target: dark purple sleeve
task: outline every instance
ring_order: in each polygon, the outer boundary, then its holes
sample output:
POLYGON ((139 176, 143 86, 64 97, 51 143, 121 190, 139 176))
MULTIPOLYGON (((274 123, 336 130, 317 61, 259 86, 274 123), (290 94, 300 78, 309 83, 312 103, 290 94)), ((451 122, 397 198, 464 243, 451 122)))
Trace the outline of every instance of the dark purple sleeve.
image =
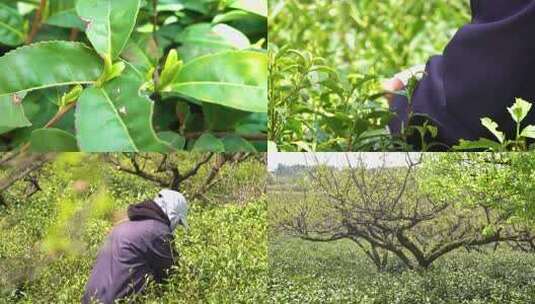
POLYGON ((147 255, 146 257, 150 267, 154 275, 155 282, 160 282, 167 277, 168 272, 174 263, 174 252, 172 248, 172 242, 171 244, 172 236, 170 235, 164 235, 151 239, 147 246, 147 255))
MULTIPOLYGON (((491 134, 481 126, 480 118, 489 117, 496 121, 509 136, 513 135, 514 125, 506 108, 513 104, 515 97, 520 97, 531 102, 535 102, 535 0, 472 0, 471 4, 472 8, 472 22, 459 30, 444 51, 443 55, 431 58, 426 67, 426 74, 419 83, 412 99, 412 109, 414 113, 420 113, 430 117, 439 130, 439 141, 449 145, 455 145, 460 138, 473 140, 483 137, 493 138, 491 134)), ((399 133, 401 124, 407 124, 408 108, 406 98, 398 96, 392 104, 392 109, 398 114, 390 126, 393 133, 399 133)), ((532 112, 525 122, 535 124, 535 116, 532 112)))

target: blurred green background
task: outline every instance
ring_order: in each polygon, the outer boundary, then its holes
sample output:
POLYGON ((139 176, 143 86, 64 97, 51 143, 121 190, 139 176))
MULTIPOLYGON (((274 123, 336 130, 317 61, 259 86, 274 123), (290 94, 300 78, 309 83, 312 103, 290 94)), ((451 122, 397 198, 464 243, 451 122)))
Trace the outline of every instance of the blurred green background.
POLYGON ((446 44, 461 25, 469 21, 470 17, 469 1, 465 0, 442 1, 436 0, 423 1, 415 0, 389 0, 383 1, 363 0, 270 0, 269 39, 271 48, 287 46, 294 49, 310 51, 314 56, 322 57, 327 60, 328 65, 338 70, 342 75, 373 72, 384 77, 388 77, 399 71, 412 65, 425 63, 430 55, 440 54, 446 44))

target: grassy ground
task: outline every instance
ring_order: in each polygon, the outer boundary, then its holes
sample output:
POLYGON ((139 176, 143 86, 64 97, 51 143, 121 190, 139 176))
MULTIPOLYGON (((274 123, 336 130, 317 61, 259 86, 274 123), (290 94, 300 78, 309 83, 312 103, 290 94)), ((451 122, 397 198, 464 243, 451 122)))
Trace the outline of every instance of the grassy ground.
POLYGON ((348 241, 340 241, 333 243, 313 243, 291 238, 277 238, 270 242, 269 251, 270 271, 271 279, 269 288, 271 297, 275 303, 333 303, 386 304, 397 303, 468 304, 535 303, 535 254, 527 254, 512 252, 506 250, 485 254, 460 251, 438 260, 431 269, 423 273, 408 271, 393 271, 386 273, 377 273, 374 268, 357 249, 355 245, 348 241))

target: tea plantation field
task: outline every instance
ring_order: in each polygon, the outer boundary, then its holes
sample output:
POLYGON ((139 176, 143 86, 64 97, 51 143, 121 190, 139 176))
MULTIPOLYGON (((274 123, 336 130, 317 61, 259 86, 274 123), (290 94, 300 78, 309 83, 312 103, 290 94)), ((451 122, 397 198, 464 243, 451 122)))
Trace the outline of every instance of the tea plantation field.
POLYGON ((348 241, 339 241, 335 243, 313 243, 291 238, 282 237, 274 239, 270 242, 270 273, 271 277, 269 289, 274 303, 332 303, 389 304, 393 303, 414 304, 428 303, 433 304, 470 304, 535 303, 535 255, 501 250, 485 253, 459 251, 440 260, 429 270, 422 272, 409 271, 393 262, 388 272, 377 273, 374 267, 354 244, 348 241))

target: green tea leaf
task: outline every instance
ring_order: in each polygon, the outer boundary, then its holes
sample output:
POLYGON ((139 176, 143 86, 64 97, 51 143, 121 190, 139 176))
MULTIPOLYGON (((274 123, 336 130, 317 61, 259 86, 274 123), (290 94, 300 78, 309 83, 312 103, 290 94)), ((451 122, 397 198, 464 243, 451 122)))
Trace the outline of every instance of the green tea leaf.
POLYGON ((186 9, 198 12, 206 15, 210 13, 210 11, 214 8, 217 3, 213 3, 216 1, 206 0, 180 0, 176 2, 179 2, 186 9))
POLYGON ((146 96, 142 95, 139 91, 142 81, 140 75, 128 64, 125 73, 105 84, 103 88, 94 88, 86 89, 78 101, 76 115, 77 137, 82 151, 100 152, 113 151, 140 151, 167 152, 173 149, 157 137, 152 125, 152 120, 154 103, 146 96))
POLYGON ((78 16, 75 9, 75 0, 49 0, 49 17, 45 21, 46 24, 52 25, 60 27, 71 28, 77 28, 81 30, 85 30, 85 24, 78 16))
POLYGON ((167 143, 177 150, 183 150, 185 146, 186 142, 185 138, 179 134, 171 131, 165 131, 157 134, 159 138, 166 142, 167 143))
POLYGON ((509 107, 508 110, 514 121, 518 123, 522 122, 529 112, 532 106, 532 104, 520 98, 516 98, 515 102, 512 107, 509 107))
POLYGON ((30 144, 31 142, 30 150, 33 152, 73 152, 78 151, 78 148, 75 136, 65 131, 58 129, 46 128, 38 129, 32 132, 31 137, 30 144))
POLYGON ((501 143, 503 143, 505 139, 505 134, 497 129, 498 128, 498 124, 490 119, 491 118, 484 117, 486 118, 482 118, 481 121, 482 125, 488 129, 498 140, 501 143))
POLYGON ((24 32, 24 21, 22 17, 18 11, 4 4, 0 3, 0 43, 11 46, 16 46, 24 43, 26 36, 24 32))
POLYGON ((68 41, 70 36, 70 31, 66 28, 64 28, 43 24, 41 30, 38 31, 34 39, 33 38, 34 43, 41 42, 64 41, 68 41))
POLYGON ((182 45, 179 49, 181 57, 186 63, 197 57, 204 55, 211 54, 223 51, 245 49, 250 47, 250 41, 245 35, 236 29, 225 24, 219 24, 213 25, 209 23, 202 23, 189 26, 177 36, 176 41, 182 44, 182 45))
POLYGON ((65 10, 57 13, 51 16, 46 20, 46 24, 60 27, 71 28, 76 28, 81 30, 85 30, 85 24, 78 16, 74 8, 73 9, 65 10))
POLYGON ((198 138, 193 147, 192 151, 205 152, 223 152, 225 151, 225 147, 224 143, 220 139, 209 133, 207 133, 202 135, 202 136, 198 138))
POLYGON ((494 151, 498 151, 502 150, 502 145, 501 147, 500 143, 484 138, 482 138, 476 141, 471 141, 460 139, 459 144, 453 147, 454 150, 465 151, 475 150, 494 151))
POLYGON ((0 127, 0 135, 5 134, 13 130, 13 128, 5 127, 0 127))
POLYGON ((141 2, 140 0, 86 0, 82 1, 78 1, 76 7, 77 12, 80 17, 86 24, 86 35, 94 47, 101 56, 110 60, 116 59, 120 54, 124 48, 135 26, 141 2))
POLYGON ((16 128, 31 126, 31 122, 26 118, 23 107, 21 103, 23 96, 11 96, 7 95, 5 96, 0 96, 0 127, 13 129, 16 128))
POLYGON ((0 70, 5 71, 9 71, 9 73, 0 73, 0 96, 43 88, 73 84, 91 84, 100 76, 103 70, 103 65, 102 61, 95 52, 83 44, 72 42, 42 42, 19 48, 0 57, 0 70))
POLYGON ((535 139, 535 126, 533 125, 527 125, 522 131, 520 135, 522 137, 535 139))
POLYGON ((48 0, 48 4, 49 14, 52 16, 60 12, 62 12, 66 10, 74 9, 76 4, 77 0, 48 0))
POLYGON ((101 88, 92 87, 85 90, 82 94, 77 104, 76 113, 76 120, 77 138, 82 151, 93 152, 116 152, 120 151, 127 152, 137 152, 138 150, 120 114, 105 90, 101 88))
POLYGON ((229 135, 225 137, 224 137, 222 141, 223 141, 225 152, 256 152, 256 150, 254 146, 244 139, 237 135, 229 135))
POLYGON ((213 104, 207 103, 203 103, 203 114, 205 118, 205 126, 208 130, 213 131, 230 131, 234 130, 237 123, 252 113, 246 112, 213 104))
POLYGON ((121 55, 122 59, 123 58, 133 65, 137 69, 141 71, 146 74, 154 67, 156 66, 158 61, 162 54, 151 34, 133 34, 131 39, 130 39, 121 55))
POLYGON ((250 134, 263 133, 267 133, 268 119, 266 113, 249 113, 247 117, 238 121, 235 129, 238 134, 250 134))
POLYGON ((267 112, 267 80, 268 74, 266 54, 252 51, 231 51, 200 57, 183 66, 171 85, 163 91, 179 93, 202 101, 249 112, 267 112))
POLYGON ((251 13, 245 11, 237 10, 233 10, 228 12, 215 16, 212 22, 215 23, 219 23, 232 21, 237 20, 244 19, 252 15, 251 14, 251 13))
POLYGON ((267 0, 236 0, 229 6, 232 8, 240 9, 249 12, 265 17, 267 17, 268 13, 268 7, 267 0))
MULTIPOLYGON (((23 100, 24 113, 28 119, 32 124, 31 126, 17 129, 13 132, 13 137, 14 143, 20 144, 24 144, 30 141, 32 132, 37 129, 43 128, 55 115, 59 111, 58 103, 61 99, 65 91, 65 87, 53 87, 51 88, 29 92, 23 100)), ((54 128, 61 129, 73 134, 75 133, 74 122, 74 111, 69 111, 65 116, 54 125, 54 128)))
POLYGON ((167 57, 164 65, 160 75, 160 79, 159 84, 157 89, 165 87, 172 83, 174 77, 178 72, 182 68, 183 62, 178 59, 178 55, 176 50, 172 49, 169 53, 167 57))
POLYGON ((179 3, 170 3, 168 4, 158 4, 157 7, 157 11, 160 12, 168 11, 171 12, 176 12, 180 11, 184 9, 184 5, 183 5, 179 3))

